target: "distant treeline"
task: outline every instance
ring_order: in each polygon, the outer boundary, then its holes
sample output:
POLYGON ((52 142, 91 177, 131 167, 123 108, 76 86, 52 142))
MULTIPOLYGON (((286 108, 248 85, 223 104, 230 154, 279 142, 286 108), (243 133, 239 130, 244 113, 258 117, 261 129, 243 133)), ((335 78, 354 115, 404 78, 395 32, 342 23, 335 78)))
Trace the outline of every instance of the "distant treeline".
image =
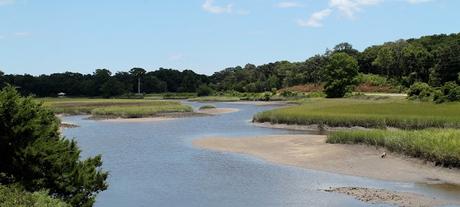
POLYGON ((140 77, 142 92, 147 93, 178 92, 195 92, 198 87, 203 84, 209 84, 209 78, 205 75, 200 75, 190 70, 178 71, 179 70, 161 68, 155 71, 147 72, 143 69, 139 68, 134 68, 127 72, 118 72, 114 74, 107 69, 96 69, 93 74, 84 74, 69 72, 46 75, 34 76, 26 74, 24 75, 6 75, 0 76, 1 81, 16 86, 21 93, 26 94, 31 94, 42 97, 49 96, 57 96, 57 94, 63 92, 70 96, 86 96, 90 97, 97 96, 103 96, 108 97, 121 95, 129 93, 136 93, 138 85, 138 77, 140 77))
POLYGON ((460 70, 460 33, 448 35, 443 34, 422 37, 417 39, 400 40, 369 47, 361 52, 355 49, 348 43, 341 43, 323 54, 313 56, 302 62, 294 62, 282 61, 256 66, 252 64, 228 68, 209 76, 197 74, 190 70, 179 71, 179 70, 161 68, 155 71, 148 72, 137 67, 128 72, 119 72, 112 74, 108 69, 98 69, 92 74, 83 74, 70 72, 36 76, 26 75, 4 75, 0 72, 0 84, 8 83, 18 87, 23 94, 33 94, 39 96, 54 96, 61 91, 72 96, 115 96, 123 94, 137 92, 137 84, 140 79, 142 93, 178 92, 194 92, 203 85, 207 85, 213 89, 219 91, 262 92, 303 84, 319 84, 325 82, 324 69, 329 62, 329 57, 335 53, 342 52, 352 56, 358 63, 360 73, 380 75, 403 87, 408 87, 417 82, 424 82, 432 86, 441 86, 450 81, 459 82, 460 70))

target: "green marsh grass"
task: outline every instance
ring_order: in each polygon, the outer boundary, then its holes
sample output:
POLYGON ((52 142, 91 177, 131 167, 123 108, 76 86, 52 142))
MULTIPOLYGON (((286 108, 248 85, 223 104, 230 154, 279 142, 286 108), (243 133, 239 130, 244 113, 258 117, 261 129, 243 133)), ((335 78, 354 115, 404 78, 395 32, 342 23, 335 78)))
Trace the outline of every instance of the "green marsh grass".
POLYGON ((38 99, 38 101, 42 101, 44 106, 49 108, 58 114, 81 115, 92 115, 96 117, 112 117, 133 118, 154 116, 160 113, 181 112, 191 112, 194 110, 189 106, 176 101, 149 100, 137 99, 93 99, 75 98, 77 99, 69 98, 49 98, 47 99, 38 99))
POLYGON ((409 131, 405 130, 379 130, 349 130, 333 132, 328 135, 327 142, 330 143, 353 144, 362 144, 383 147, 390 151, 400 153, 409 156, 419 158, 447 167, 460 167, 460 130, 456 129, 435 129, 413 130, 409 131))
POLYGON ((256 122, 269 122, 275 124, 287 124, 310 125, 317 124, 321 126, 338 127, 354 127, 356 126, 368 128, 385 128, 389 127, 405 129, 444 128, 460 128, 460 103, 438 104, 420 102, 416 102, 395 98, 379 100, 341 99, 310 99, 303 102, 298 106, 289 107, 271 110, 256 114, 253 119, 256 122))

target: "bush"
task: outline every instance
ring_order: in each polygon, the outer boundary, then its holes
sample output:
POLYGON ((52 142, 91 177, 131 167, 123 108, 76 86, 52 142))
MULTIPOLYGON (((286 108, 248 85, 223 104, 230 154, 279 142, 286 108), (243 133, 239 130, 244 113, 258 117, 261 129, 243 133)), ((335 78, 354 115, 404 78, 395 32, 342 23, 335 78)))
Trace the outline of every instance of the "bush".
POLYGON ((23 191, 20 187, 16 186, 0 186, 0 206, 5 207, 64 207, 69 207, 71 206, 62 201, 54 198, 50 197, 46 191, 41 191, 32 193, 23 191))
POLYGON ((54 113, 38 104, 30 98, 22 98, 13 87, 9 86, 0 92, 0 183, 5 184, 17 183, 21 185, 28 191, 48 190, 50 195, 60 198, 73 206, 89 207, 94 203, 96 195, 107 188, 106 181, 108 174, 99 168, 102 164, 101 156, 80 160, 80 150, 75 141, 66 139, 61 136, 59 130, 59 120, 55 117, 54 113))
POLYGON ((202 85, 200 85, 197 90, 197 95, 200 96, 207 96, 212 95, 213 91, 208 85, 204 84, 202 85))
POLYGON ((372 86, 385 86, 390 85, 390 84, 386 77, 380 76, 381 75, 369 74, 364 74, 360 73, 358 76, 358 80, 360 84, 368 84, 372 86))
POLYGON ((437 103, 449 102, 460 101, 460 86, 458 85, 454 82, 447 82, 445 85, 440 88, 434 96, 434 101, 437 103))
POLYGON ((294 92, 288 90, 284 90, 286 91, 282 91, 281 94, 282 97, 294 97, 298 95, 296 94, 298 93, 294 92))
POLYGON ((420 82, 416 82, 409 88, 408 93, 408 98, 412 100, 430 101, 431 100, 433 99, 435 92, 436 91, 432 88, 426 83, 420 82))

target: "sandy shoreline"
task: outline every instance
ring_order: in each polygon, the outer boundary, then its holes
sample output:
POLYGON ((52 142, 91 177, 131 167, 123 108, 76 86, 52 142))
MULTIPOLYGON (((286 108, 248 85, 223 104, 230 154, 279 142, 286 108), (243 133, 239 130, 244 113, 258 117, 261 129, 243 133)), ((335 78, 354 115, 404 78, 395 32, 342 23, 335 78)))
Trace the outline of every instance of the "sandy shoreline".
POLYGON ((387 157, 383 159, 379 157, 385 150, 361 145, 325 144, 326 136, 318 135, 274 135, 276 136, 229 138, 225 138, 219 137, 196 140, 192 143, 195 147, 225 152, 231 152, 252 155, 274 163, 289 165, 347 175, 358 176, 384 180, 405 182, 426 183, 445 183, 460 184, 460 170, 437 167, 427 164, 420 160, 387 153, 387 157))
POLYGON ((239 110, 240 109, 232 108, 211 108, 207 109, 202 109, 197 111, 197 113, 199 113, 213 115, 223 114, 230 113, 238 112, 239 110))

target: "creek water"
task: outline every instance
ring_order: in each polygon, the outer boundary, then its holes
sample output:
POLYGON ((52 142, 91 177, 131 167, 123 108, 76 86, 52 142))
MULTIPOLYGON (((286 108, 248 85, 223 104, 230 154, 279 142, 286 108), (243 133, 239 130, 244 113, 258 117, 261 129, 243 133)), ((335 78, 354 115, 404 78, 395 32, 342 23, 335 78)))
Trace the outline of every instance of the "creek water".
MULTIPOLYGON (((285 206, 386 206, 367 204, 341 194, 328 193, 321 190, 331 187, 339 187, 350 186, 376 188, 383 188, 391 190, 413 192, 441 198, 460 200, 460 190, 412 183, 382 181, 371 179, 330 173, 273 164, 250 156, 212 151, 194 148, 192 144, 192 140, 213 136, 232 137, 262 135, 308 133, 304 132, 255 127, 249 122, 255 113, 273 108, 273 106, 260 106, 232 103, 212 103, 218 107, 239 108, 238 112, 214 116, 192 117, 156 122, 124 123, 89 120, 84 116, 65 117, 64 121, 78 124, 78 128, 65 129, 63 132, 66 137, 76 139, 81 148, 83 157, 93 156, 99 154, 103 156, 103 168, 109 172, 109 189, 99 194, 95 206, 100 207, 137 206, 141 207, 160 206, 186 206, 190 207, 215 206, 249 206, 254 207, 285 206)), ((184 102, 196 108, 204 104, 184 102)))

